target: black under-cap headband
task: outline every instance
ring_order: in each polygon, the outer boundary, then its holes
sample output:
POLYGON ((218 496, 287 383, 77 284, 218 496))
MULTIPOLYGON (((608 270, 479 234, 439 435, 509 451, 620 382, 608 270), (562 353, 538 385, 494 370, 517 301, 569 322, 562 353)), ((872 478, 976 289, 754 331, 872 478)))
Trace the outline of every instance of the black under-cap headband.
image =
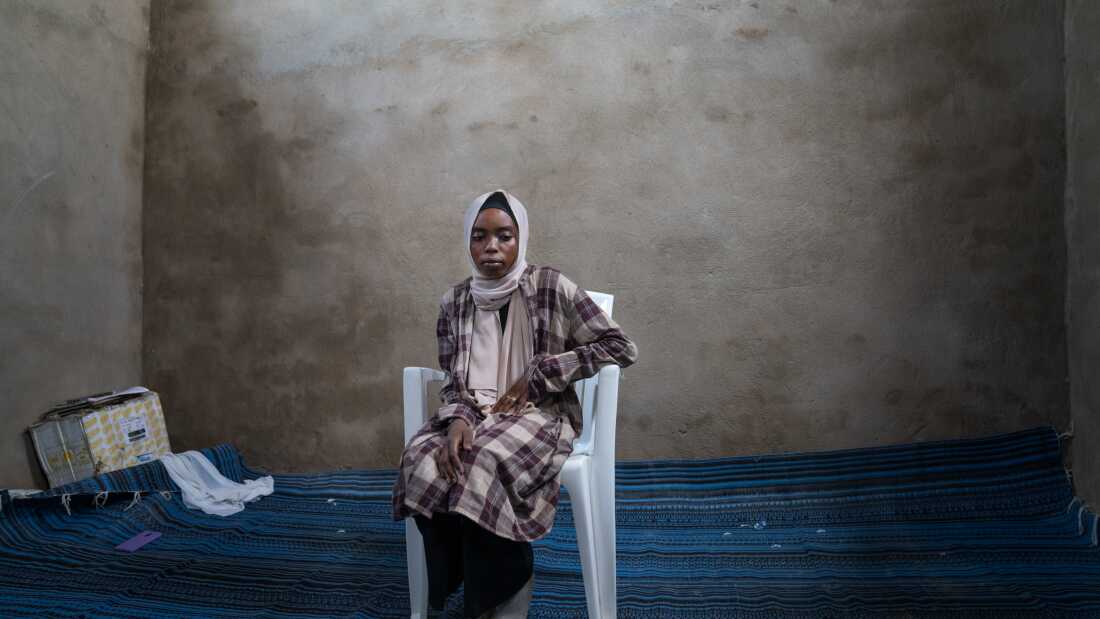
POLYGON ((478 211, 479 214, 488 209, 495 208, 504 211, 512 219, 514 227, 518 230, 518 223, 514 214, 503 192, 497 191, 490 195, 485 201, 478 211))

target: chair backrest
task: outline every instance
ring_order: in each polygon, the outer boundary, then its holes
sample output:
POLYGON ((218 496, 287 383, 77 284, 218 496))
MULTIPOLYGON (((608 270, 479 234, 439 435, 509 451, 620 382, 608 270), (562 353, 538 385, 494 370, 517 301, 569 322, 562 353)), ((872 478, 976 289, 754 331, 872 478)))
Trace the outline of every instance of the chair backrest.
MULTIPOLYGON (((573 383, 582 407, 582 417, 583 427, 581 436, 574 442, 574 452, 587 452, 591 451, 595 428, 592 422, 592 417, 595 406, 596 396, 598 385, 598 375, 573 383)), ((610 317, 612 314, 614 302, 614 295, 592 291, 586 291, 589 297, 610 317)))

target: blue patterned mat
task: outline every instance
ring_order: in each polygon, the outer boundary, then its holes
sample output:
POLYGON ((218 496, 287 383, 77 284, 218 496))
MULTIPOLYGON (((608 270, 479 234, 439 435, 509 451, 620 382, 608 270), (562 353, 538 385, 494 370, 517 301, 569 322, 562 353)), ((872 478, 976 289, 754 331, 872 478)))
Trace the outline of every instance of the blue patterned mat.
MULTIPOLYGON (((1097 546, 1097 517, 1073 498, 1053 429, 1039 429, 989 438, 835 452, 705 460, 620 463, 618 470, 619 617, 1100 617, 1100 550, 1097 546)), ((220 518, 185 509, 177 494, 146 493, 134 504, 133 491, 176 490, 158 462, 78 483, 45 497, 14 501, 0 492, 0 617, 408 617, 403 525, 388 518, 393 471, 352 471, 312 475, 276 475, 275 492, 234 517, 220 518), (114 550, 114 546, 144 530, 160 531, 164 536, 134 554, 114 550), (61 503, 67 492, 70 514, 61 503)), ((536 544, 536 589, 530 617, 585 617, 584 596, 569 505, 565 495, 552 535, 536 544)), ((256 478, 232 447, 220 446, 204 452, 231 479, 256 478)), ((459 600, 453 599, 447 616, 456 616, 459 600)))

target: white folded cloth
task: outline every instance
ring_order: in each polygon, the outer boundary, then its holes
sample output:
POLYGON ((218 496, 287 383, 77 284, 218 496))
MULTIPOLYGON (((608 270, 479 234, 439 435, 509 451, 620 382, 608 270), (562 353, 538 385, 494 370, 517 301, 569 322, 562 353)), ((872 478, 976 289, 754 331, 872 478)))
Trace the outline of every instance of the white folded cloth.
POLYGON ((244 503, 254 501, 273 492, 273 478, 269 476, 238 483, 228 479, 219 472, 210 460, 197 451, 189 451, 179 454, 170 454, 160 458, 172 480, 180 487, 184 504, 189 508, 201 510, 208 514, 226 516, 240 512, 245 508, 244 503))

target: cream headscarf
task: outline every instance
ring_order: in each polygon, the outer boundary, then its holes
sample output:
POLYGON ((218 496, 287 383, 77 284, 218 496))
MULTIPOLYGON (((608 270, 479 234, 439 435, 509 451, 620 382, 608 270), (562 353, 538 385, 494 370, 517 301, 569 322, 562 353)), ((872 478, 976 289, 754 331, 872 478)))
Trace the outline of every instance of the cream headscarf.
POLYGON ((505 304, 516 289, 520 279, 527 267, 526 254, 528 239, 528 220, 525 208, 519 200, 502 188, 486 193, 475 199, 468 207, 464 219, 464 238, 463 251, 472 272, 471 290, 477 307, 481 309, 496 310, 505 304), (499 191, 504 195, 513 213, 517 227, 517 233, 519 245, 516 260, 511 269, 499 279, 486 278, 480 274, 470 252, 470 245, 472 228, 482 206, 489 196, 499 191))
POLYGON ((471 290, 475 306, 474 324, 467 376, 467 385, 483 409, 489 406, 519 378, 524 374, 533 355, 533 339, 526 302, 518 286, 527 266, 525 258, 528 235, 527 215, 524 207, 514 196, 503 190, 496 190, 480 196, 471 203, 464 218, 464 252, 472 271, 471 290), (470 240, 473 225, 482 206, 488 197, 497 191, 503 193, 513 213, 517 227, 518 247, 516 260, 511 269, 499 279, 486 278, 479 273, 470 252, 470 240), (504 304, 509 303, 508 318, 502 333, 498 311, 504 304))

